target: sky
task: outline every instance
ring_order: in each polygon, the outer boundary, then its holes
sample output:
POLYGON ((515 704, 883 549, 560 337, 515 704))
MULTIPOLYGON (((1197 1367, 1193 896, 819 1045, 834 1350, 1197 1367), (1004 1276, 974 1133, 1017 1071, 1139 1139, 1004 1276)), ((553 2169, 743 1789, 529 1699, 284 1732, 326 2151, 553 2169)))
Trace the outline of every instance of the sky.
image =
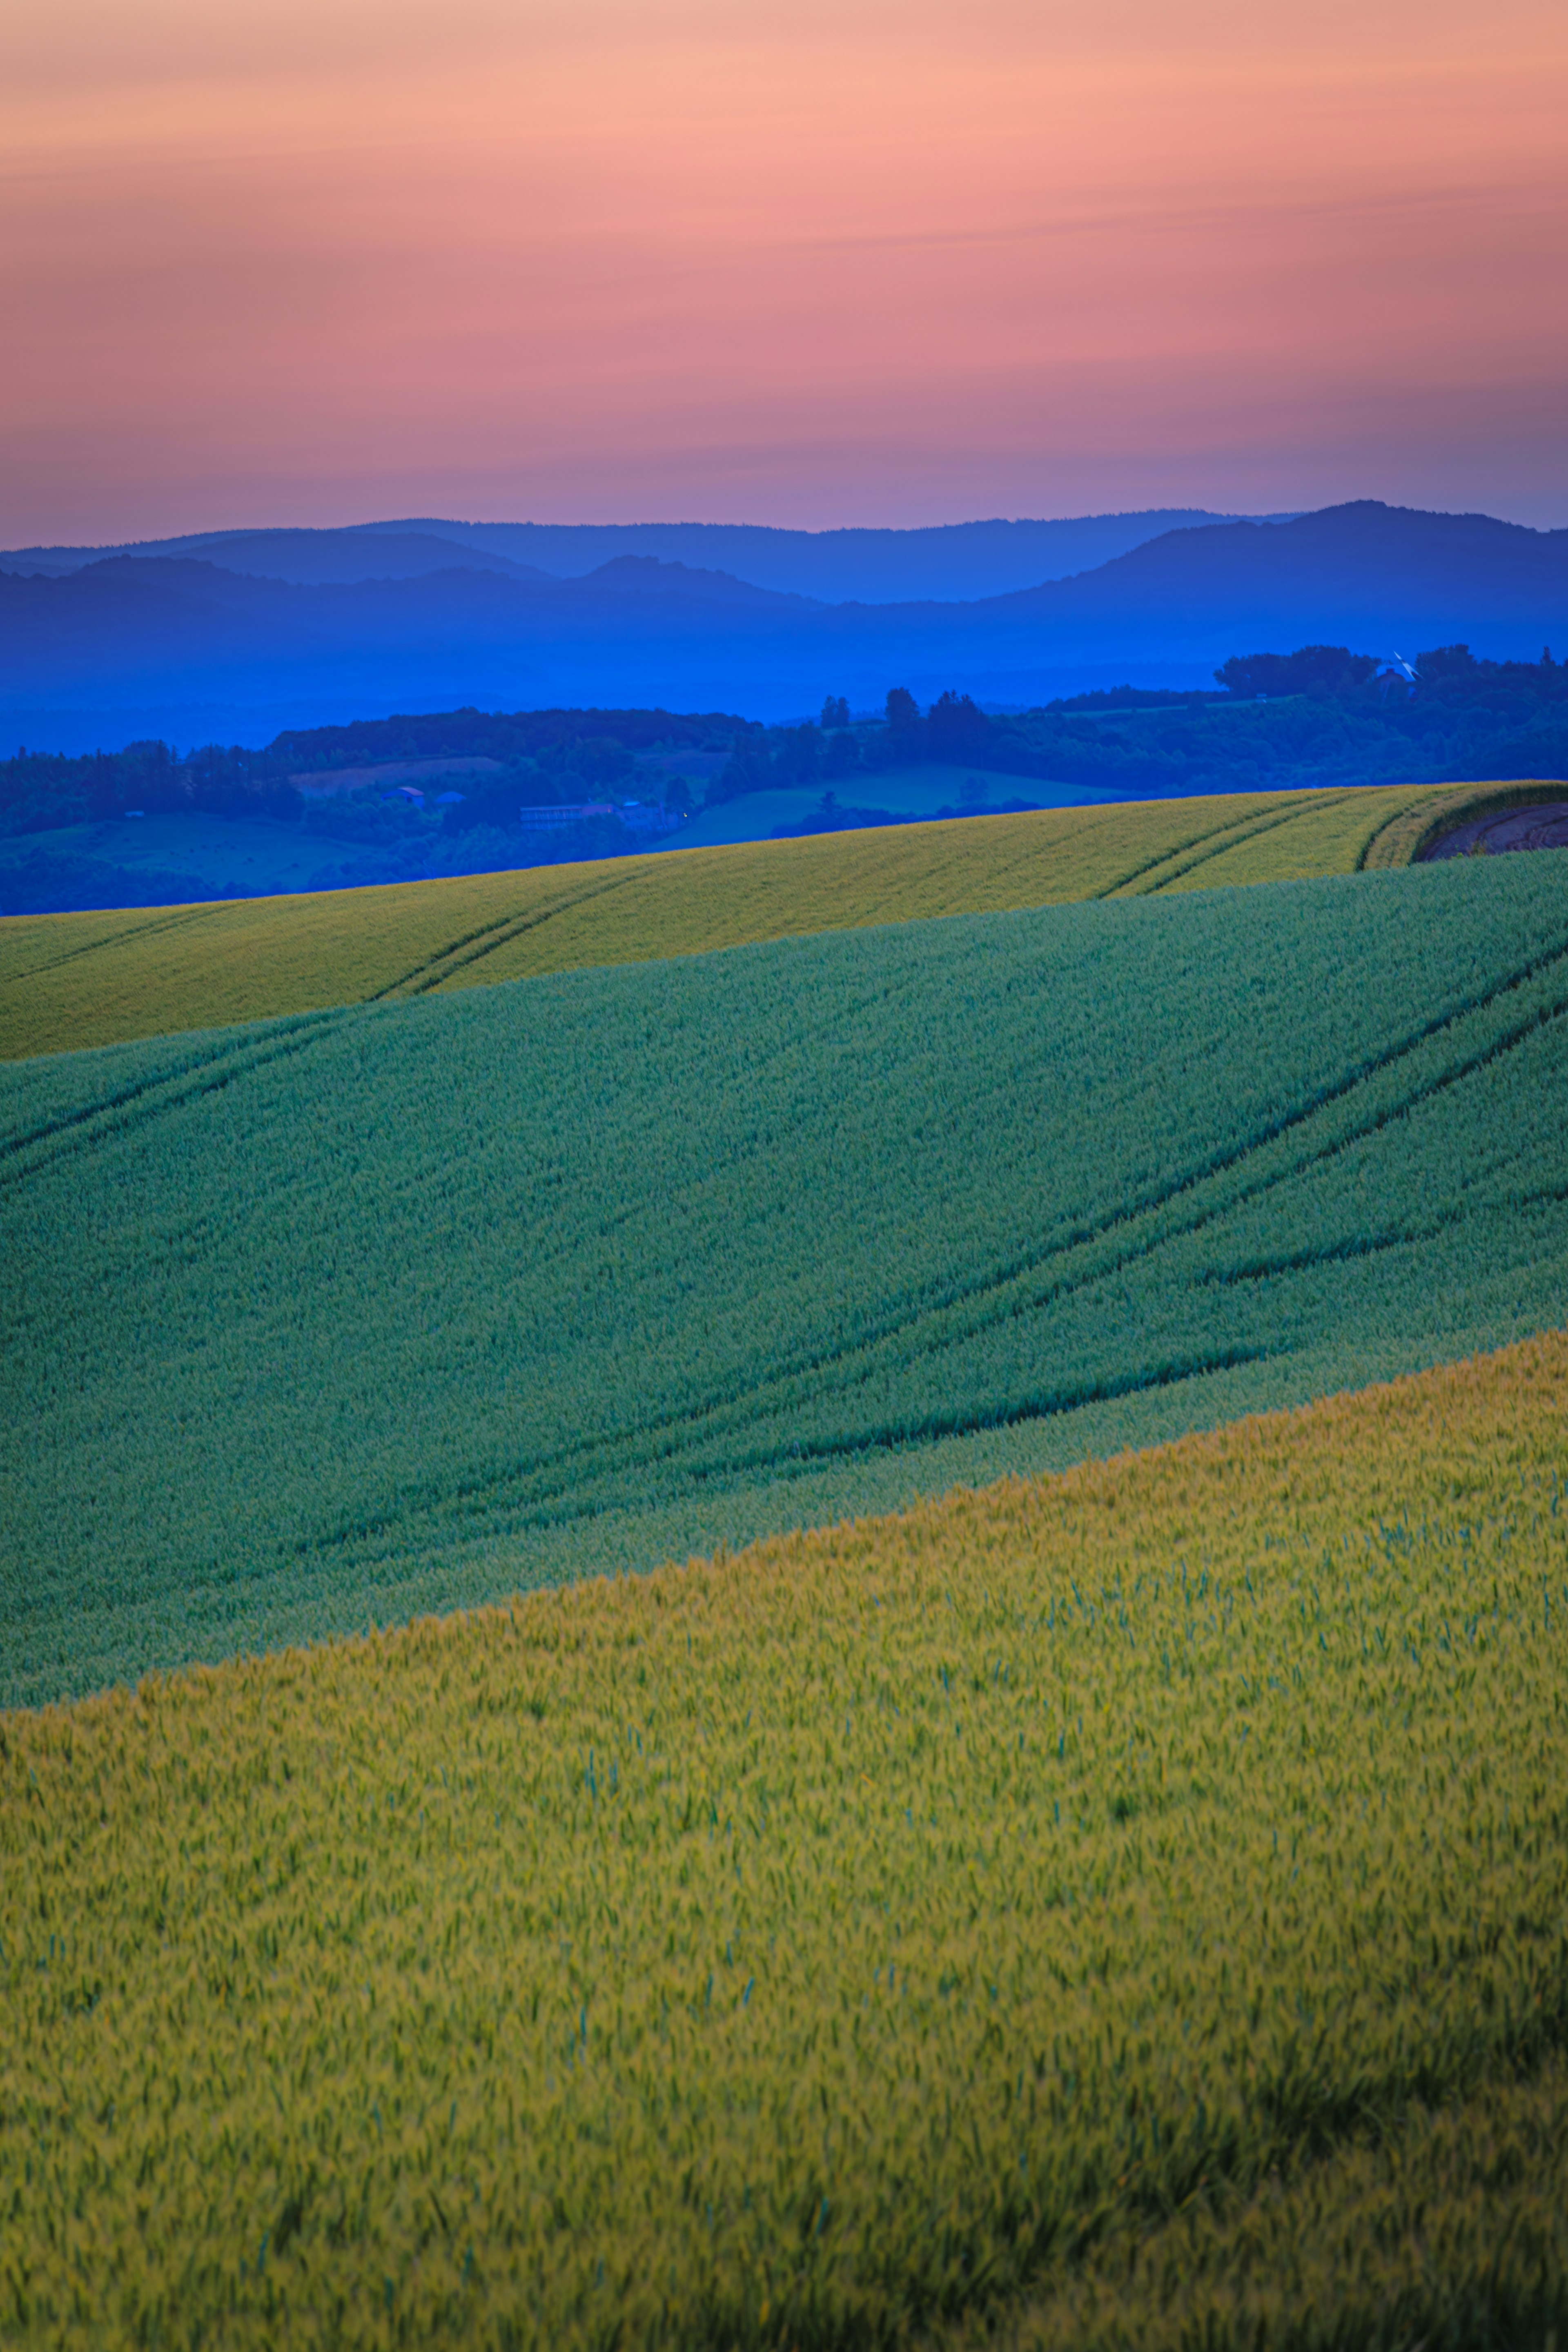
POLYGON ((0 22, 0 545, 110 541, 240 525, 329 524, 404 514, 559 520, 741 520, 816 528, 1189 506, 1268 512, 1362 497, 1568 524, 1568 12, 1559 0, 51 0, 0 22))

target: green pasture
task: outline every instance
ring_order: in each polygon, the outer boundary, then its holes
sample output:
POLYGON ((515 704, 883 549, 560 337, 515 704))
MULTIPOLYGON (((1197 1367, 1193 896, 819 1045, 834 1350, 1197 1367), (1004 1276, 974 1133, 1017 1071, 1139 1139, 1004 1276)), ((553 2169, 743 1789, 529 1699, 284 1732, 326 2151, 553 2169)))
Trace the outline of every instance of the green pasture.
POLYGON ((908 1501, 960 1482, 1061 1465, 1457 1356, 1563 1320, 1568 1292, 1568 914, 1555 859, 1538 856, 870 929, 337 1011, 14 1065, 1 1076, 6 1551, 0 1601, 6 1701, 37 1703, 164 1665, 333 1633, 908 1501))
POLYGON ((102 821, 10 836, 0 841, 0 905, 4 905, 7 880, 13 868, 39 855, 91 859, 132 874, 184 874, 205 887, 215 898, 226 892, 287 892, 306 889, 311 877, 346 854, 344 845, 305 832, 300 824, 261 820, 235 821, 196 810, 102 821))

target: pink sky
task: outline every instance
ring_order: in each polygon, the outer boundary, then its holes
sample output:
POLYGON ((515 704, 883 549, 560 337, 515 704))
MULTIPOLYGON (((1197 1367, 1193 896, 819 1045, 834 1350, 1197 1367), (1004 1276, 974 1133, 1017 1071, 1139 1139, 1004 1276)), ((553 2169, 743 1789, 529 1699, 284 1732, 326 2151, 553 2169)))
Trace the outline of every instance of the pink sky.
POLYGON ((329 523, 404 513, 574 520, 691 517, 823 526, 1193 504, 1258 511, 1363 496, 1568 523, 1567 15, 1558 0, 1500 0, 1493 6, 1153 0, 49 0, 0 30, 0 543, 120 539, 243 523, 329 523))

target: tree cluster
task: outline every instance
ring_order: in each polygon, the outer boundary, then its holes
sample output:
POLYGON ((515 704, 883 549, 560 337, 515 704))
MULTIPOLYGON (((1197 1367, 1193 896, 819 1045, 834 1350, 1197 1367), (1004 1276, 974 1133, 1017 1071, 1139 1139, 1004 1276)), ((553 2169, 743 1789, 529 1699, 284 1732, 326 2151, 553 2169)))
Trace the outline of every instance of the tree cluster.
POLYGON ((882 722, 850 723, 847 698, 827 696, 820 721, 749 731, 736 741, 723 772, 706 795, 710 805, 768 788, 809 786, 820 781, 835 783, 860 775, 910 766, 973 763, 1032 773, 1032 755, 1005 725, 994 722, 970 697, 949 688, 922 714, 913 695, 900 685, 887 692, 882 722))
MULTIPOLYGON (((22 751, 0 764, 0 835, 15 835, 115 819, 132 808, 151 815, 198 812, 242 821, 299 822, 307 808, 292 777, 430 758, 483 757, 501 761, 504 772, 470 823, 490 822, 502 806, 512 824, 520 800, 567 802, 605 797, 635 773, 634 753, 654 750, 726 750, 750 723, 731 714, 679 715, 657 709, 625 711, 554 709, 500 715, 468 709, 281 733, 262 750, 209 744, 182 754, 163 740, 138 741, 121 751, 74 756, 22 751)), ((352 819, 342 803, 311 814, 310 828, 356 839, 401 837, 407 824, 393 811, 374 822, 363 808, 352 819)))
POLYGON ((929 764, 1158 796, 1329 782, 1568 775, 1568 668, 1545 650, 1538 663, 1480 661, 1463 644, 1431 649, 1415 657, 1414 688, 1402 672, 1386 673, 1378 657, 1342 646, 1318 645, 1232 657, 1215 674, 1224 690, 1098 689, 1017 713, 984 713, 970 697, 951 688, 923 711, 907 687, 889 689, 880 719, 837 724, 847 705, 829 695, 820 721, 740 734, 723 773, 707 794, 710 804, 766 789, 859 782, 857 802, 868 800, 867 778, 929 764))
POLYGON ((1214 673, 1216 681, 1235 696, 1286 696, 1306 693, 1316 686, 1332 693, 1343 693, 1366 685, 1375 678, 1381 665, 1378 656, 1353 653, 1345 646, 1310 645, 1289 654, 1260 653, 1230 658, 1214 673))

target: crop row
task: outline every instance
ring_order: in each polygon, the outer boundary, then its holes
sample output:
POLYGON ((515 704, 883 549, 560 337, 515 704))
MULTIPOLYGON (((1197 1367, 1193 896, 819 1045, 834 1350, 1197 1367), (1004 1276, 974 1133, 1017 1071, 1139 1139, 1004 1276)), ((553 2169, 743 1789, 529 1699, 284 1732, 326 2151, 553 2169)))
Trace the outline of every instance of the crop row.
POLYGON ((954 2352, 1253 2352, 1265 2344, 1300 2352, 1403 2352, 1417 2343, 1432 2352, 1472 2352, 1477 2345, 1549 2346, 1568 2327, 1568 2063, 1558 2053, 1535 2078, 1494 2080, 1451 2106, 1415 2106, 1392 2127, 1373 2126, 1341 2151, 1237 2195, 1212 2181, 1163 2227, 1113 2226, 1015 2308, 936 2334, 954 2352))

